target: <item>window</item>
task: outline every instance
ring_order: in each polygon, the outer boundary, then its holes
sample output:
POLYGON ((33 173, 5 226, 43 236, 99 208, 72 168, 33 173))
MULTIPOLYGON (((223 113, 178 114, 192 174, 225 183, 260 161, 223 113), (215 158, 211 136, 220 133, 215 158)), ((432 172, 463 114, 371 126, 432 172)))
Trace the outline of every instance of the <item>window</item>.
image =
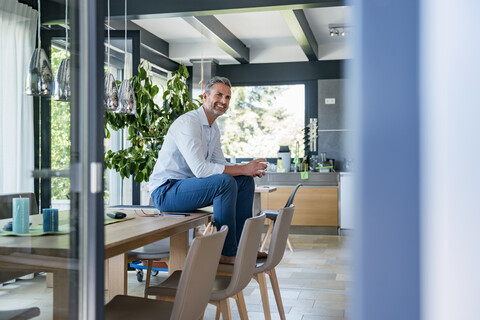
MULTIPOLYGON (((71 143, 70 134, 70 102, 60 101, 56 101, 52 99, 51 102, 51 166, 52 170, 68 170, 70 163, 70 147, 71 143)), ((62 210, 70 208, 70 178, 59 178, 55 177, 51 179, 51 187, 52 207, 62 210)), ((53 74, 56 74, 61 62, 66 56, 65 50, 52 45, 51 50, 51 65, 53 74)))
POLYGON ((280 145, 288 145, 294 155, 297 140, 299 144, 299 156, 304 157, 304 144, 305 98, 305 87, 301 84, 296 85, 258 86, 232 87, 232 99, 229 110, 226 115, 217 119, 221 133, 221 139, 223 151, 226 157, 247 158, 261 157, 272 158, 277 158, 277 153, 280 145))

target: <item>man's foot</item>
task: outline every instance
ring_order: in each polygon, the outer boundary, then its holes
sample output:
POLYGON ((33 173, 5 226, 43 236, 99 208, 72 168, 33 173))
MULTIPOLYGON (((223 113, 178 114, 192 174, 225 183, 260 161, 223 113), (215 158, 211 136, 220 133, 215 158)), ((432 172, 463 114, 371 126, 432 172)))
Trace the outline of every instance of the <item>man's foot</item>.
POLYGON ((219 262, 221 264, 225 264, 234 265, 235 261, 235 256, 227 256, 221 255, 219 262))
POLYGON ((257 254, 257 259, 262 259, 267 258, 268 254, 265 252, 261 252, 260 250, 257 254))

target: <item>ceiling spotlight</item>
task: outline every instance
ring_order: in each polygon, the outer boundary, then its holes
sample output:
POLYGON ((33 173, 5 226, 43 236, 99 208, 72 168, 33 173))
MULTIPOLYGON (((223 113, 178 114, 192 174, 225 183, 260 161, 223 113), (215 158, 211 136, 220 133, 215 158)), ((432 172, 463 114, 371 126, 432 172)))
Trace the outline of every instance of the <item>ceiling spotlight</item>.
POLYGON ((351 32, 351 26, 347 25, 339 24, 329 24, 329 32, 331 37, 337 36, 341 36, 343 37, 349 35, 351 32))

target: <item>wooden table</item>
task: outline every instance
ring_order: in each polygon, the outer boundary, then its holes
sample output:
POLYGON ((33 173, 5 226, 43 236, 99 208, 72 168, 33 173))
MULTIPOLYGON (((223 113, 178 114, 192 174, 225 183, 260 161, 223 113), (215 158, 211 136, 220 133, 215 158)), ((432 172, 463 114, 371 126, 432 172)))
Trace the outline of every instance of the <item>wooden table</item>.
POLYGON ((277 189, 276 187, 262 186, 256 186, 255 190, 253 208, 253 216, 256 216, 261 210, 261 194, 264 193, 268 193, 276 191, 277 189))
MULTIPOLYGON (((107 283, 109 300, 118 294, 127 294, 127 252, 150 243, 166 238, 170 237, 169 273, 183 269, 183 265, 188 251, 188 231, 197 226, 208 223, 209 216, 213 212, 211 208, 196 210, 196 212, 184 217, 177 216, 138 217, 135 219, 109 225, 105 227, 105 259, 108 259, 107 283)), ((125 212, 129 216, 134 216, 133 210, 114 210, 125 212)))
MULTIPOLYGON (((207 223, 211 214, 211 209, 201 209, 187 216, 168 216, 142 217, 111 224, 105 225, 105 258, 108 262, 108 267, 106 283, 108 284, 108 300, 119 294, 127 294, 127 252, 137 248, 170 236, 170 254, 169 271, 182 269, 188 250, 188 230, 197 226, 207 223)), ((2 271, 9 270, 27 270, 31 272, 45 271, 54 273, 54 287, 53 291, 54 319, 68 319, 69 274, 70 270, 78 270, 78 261, 69 259, 69 234, 31 237, 0 237, 0 267, 2 271)), ((40 224, 42 215, 33 215, 30 220, 34 224, 40 224)), ((134 210, 114 210, 126 212, 128 216, 135 216, 134 210)), ((1 227, 11 219, 0 220, 1 227)))

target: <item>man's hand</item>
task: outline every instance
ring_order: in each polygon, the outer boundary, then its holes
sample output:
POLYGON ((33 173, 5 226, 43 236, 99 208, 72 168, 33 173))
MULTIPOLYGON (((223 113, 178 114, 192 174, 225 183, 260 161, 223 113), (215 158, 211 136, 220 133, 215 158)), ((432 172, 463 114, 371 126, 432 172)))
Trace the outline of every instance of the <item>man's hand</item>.
POLYGON ((256 159, 246 164, 242 165, 230 166, 226 166, 223 173, 228 174, 234 176, 241 175, 245 175, 255 177, 261 177, 265 175, 265 171, 267 167, 267 163, 266 159, 262 158, 260 159, 256 159))
POLYGON ((257 159, 253 160, 247 164, 245 166, 248 173, 248 174, 245 175, 249 175, 255 177, 261 177, 265 175, 265 171, 267 168, 267 163, 266 159, 262 158, 263 159, 257 159))

